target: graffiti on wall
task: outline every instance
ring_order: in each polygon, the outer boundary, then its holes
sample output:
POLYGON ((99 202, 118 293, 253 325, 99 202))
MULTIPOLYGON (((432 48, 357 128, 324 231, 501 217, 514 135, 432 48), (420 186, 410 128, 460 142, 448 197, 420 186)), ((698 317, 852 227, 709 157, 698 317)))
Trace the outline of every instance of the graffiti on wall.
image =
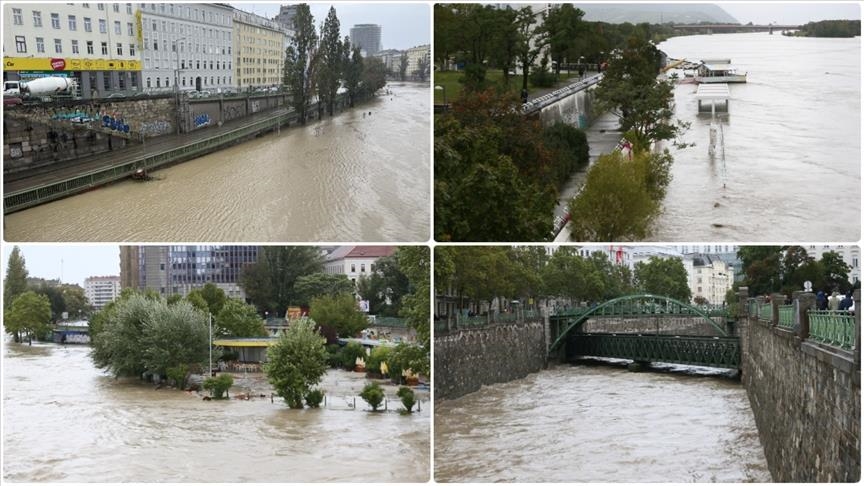
POLYGON ((195 128, 199 128, 211 125, 211 120, 208 113, 203 113, 198 115, 194 116, 193 121, 195 128))
POLYGON ((259 101, 257 100, 251 102, 251 112, 253 113, 257 113, 260 109, 259 101))
POLYGON ((168 134, 172 131, 171 125, 169 122, 162 120, 154 120, 156 121, 144 122, 142 123, 140 129, 140 133, 145 136, 153 137, 168 134))
POLYGON ((223 121, 229 121, 244 116, 244 113, 241 107, 235 105, 233 106, 226 106, 224 110, 223 117, 223 121))
POLYGON ((121 117, 117 117, 111 116, 106 114, 102 116, 102 127, 115 131, 128 134, 130 129, 129 125, 125 123, 124 119, 121 117))

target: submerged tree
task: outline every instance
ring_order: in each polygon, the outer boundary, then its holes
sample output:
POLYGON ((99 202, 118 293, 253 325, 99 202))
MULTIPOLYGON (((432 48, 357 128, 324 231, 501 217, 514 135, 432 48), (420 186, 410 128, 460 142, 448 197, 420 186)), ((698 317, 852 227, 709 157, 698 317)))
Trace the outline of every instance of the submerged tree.
POLYGON ((51 316, 51 304, 47 297, 38 294, 32 291, 27 291, 15 297, 11 306, 4 307, 4 326, 9 333, 16 337, 18 343, 25 335, 31 344, 33 336, 40 338, 50 330, 51 316))
POLYGON ((313 386, 319 383, 327 368, 327 352, 324 345, 324 339, 317 331, 315 322, 308 318, 302 318, 292 323, 277 343, 268 349, 268 361, 263 367, 269 381, 273 386, 279 396, 283 397, 291 408, 303 408, 303 398, 309 393, 313 386))
POLYGON ((334 112, 334 107, 337 93, 343 73, 343 48, 339 33, 340 25, 335 8, 331 7, 322 29, 319 53, 318 90, 321 101, 326 106, 328 114, 332 116, 334 112))
POLYGON ((289 87, 292 94, 292 105, 298 114, 299 123, 306 123, 308 109, 310 105, 313 91, 314 62, 315 52, 318 41, 318 36, 315 29, 313 16, 307 4, 299 4, 294 19, 294 34, 287 49, 283 75, 283 84, 289 87))

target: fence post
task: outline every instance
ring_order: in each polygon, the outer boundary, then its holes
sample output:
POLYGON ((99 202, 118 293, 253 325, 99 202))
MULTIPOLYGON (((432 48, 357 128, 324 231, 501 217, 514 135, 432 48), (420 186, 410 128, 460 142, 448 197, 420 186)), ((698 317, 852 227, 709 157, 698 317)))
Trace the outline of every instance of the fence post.
POLYGON ((853 299, 855 308, 854 317, 855 322, 854 351, 854 360, 856 369, 860 370, 861 360, 861 294, 860 289, 856 289, 853 294, 853 299))
POLYGON ((816 298, 815 294, 807 292, 795 292, 795 297, 797 304, 797 319, 799 324, 798 335, 802 342, 808 339, 810 334, 809 315, 809 310, 815 307, 816 302, 816 298))
POLYGON ((737 296, 738 298, 738 312, 737 316, 739 319, 743 317, 749 317, 749 300, 749 291, 748 287, 744 286, 745 287, 739 287, 737 296))
POLYGON ((779 322, 779 305, 782 305, 785 301, 785 296, 782 294, 775 293, 771 294, 770 301, 772 312, 771 327, 777 327, 779 322))

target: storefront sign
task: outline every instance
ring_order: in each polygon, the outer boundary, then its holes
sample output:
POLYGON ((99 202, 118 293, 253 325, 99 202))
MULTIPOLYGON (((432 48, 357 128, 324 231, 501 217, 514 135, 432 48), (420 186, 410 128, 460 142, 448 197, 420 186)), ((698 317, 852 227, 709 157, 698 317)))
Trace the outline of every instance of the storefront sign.
POLYGON ((89 59, 63 58, 26 58, 4 57, 3 63, 5 71, 127 71, 141 71, 141 61, 137 60, 89 59))

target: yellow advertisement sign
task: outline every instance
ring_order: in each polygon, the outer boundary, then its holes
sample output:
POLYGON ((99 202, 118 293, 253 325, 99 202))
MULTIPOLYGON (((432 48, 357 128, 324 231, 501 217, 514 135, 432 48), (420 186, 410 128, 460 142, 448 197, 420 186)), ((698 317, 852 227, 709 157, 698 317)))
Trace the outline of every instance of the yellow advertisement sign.
POLYGON ((68 58, 26 58, 4 57, 3 62, 3 70, 8 71, 29 71, 33 70, 40 71, 138 71, 142 70, 141 61, 137 60, 90 59, 68 58))

